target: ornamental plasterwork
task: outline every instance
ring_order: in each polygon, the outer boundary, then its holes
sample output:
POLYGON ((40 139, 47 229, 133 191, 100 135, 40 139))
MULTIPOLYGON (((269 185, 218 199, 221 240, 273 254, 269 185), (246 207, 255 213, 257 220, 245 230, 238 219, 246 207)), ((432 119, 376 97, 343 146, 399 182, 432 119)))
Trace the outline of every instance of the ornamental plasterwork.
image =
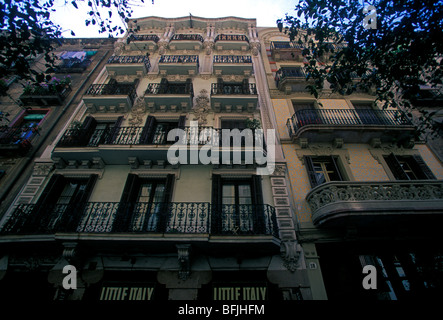
POLYGON ((304 164, 304 156, 324 156, 339 155, 343 157, 349 165, 350 163, 350 157, 349 153, 347 149, 341 149, 343 148, 337 149, 330 145, 313 144, 309 144, 307 148, 303 149, 296 149, 295 151, 300 161, 304 164))
POLYGON ((417 182, 409 181, 404 183, 390 182, 367 183, 363 182, 349 182, 346 184, 334 184, 323 187, 308 195, 307 200, 310 207, 313 212, 329 204, 344 201, 348 202, 357 201, 366 201, 370 200, 374 201, 411 200, 418 201, 439 200, 443 200, 443 186, 441 183, 432 181, 428 182, 417 182))
POLYGON ((144 100, 143 97, 137 97, 133 107, 131 110, 131 114, 130 115, 131 117, 128 121, 130 125, 135 126, 141 126, 143 123, 144 116, 146 112, 146 105, 144 100))
POLYGON ((195 116, 195 118, 198 122, 199 126, 206 125, 207 123, 207 117, 210 111, 210 103, 207 91, 208 90, 202 89, 199 95, 195 98, 194 103, 193 111, 195 116))
POLYGON ((257 56, 259 54, 260 50, 261 47, 259 42, 252 42, 251 44, 250 42, 251 53, 255 56, 257 56))
POLYGON ((54 166, 53 162, 47 163, 35 163, 34 165, 33 172, 33 176, 46 176, 53 170, 54 166))
POLYGON ((121 55, 122 52, 125 46, 125 44, 121 41, 117 41, 114 45, 114 55, 117 55, 115 56, 121 55))

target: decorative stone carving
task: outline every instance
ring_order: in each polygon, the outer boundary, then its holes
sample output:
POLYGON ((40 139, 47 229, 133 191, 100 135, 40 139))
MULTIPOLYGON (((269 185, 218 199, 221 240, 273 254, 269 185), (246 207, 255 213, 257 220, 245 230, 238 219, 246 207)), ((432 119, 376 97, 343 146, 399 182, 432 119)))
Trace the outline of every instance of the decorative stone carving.
POLYGON ((204 46, 206 55, 210 55, 212 53, 214 46, 214 42, 212 41, 205 41, 203 45, 204 46))
POLYGON ((374 201, 411 200, 418 201, 443 200, 443 183, 434 181, 420 182, 405 182, 349 182, 345 184, 341 183, 333 184, 318 188, 313 192, 308 194, 306 199, 313 213, 314 212, 331 203, 344 201, 348 202, 357 201, 374 201))
POLYGON ((54 166, 53 162, 42 163, 38 163, 38 162, 34 164, 33 173, 34 176, 46 176, 53 170, 54 166))
POLYGON ((301 255, 302 249, 300 245, 298 244, 296 240, 290 240, 288 241, 283 241, 280 248, 281 256, 284 262, 284 266, 290 271, 292 272, 296 271, 296 269, 300 267, 301 263, 301 255))
POLYGON ((178 250, 178 254, 179 270, 178 275, 179 279, 183 280, 187 280, 189 278, 190 274, 190 257, 191 245, 189 244, 182 244, 180 245, 176 245, 176 246, 178 250))
POLYGON ((274 175, 279 176, 284 176, 286 172, 286 165, 282 164, 284 165, 277 165, 275 166, 274 175))
POLYGON ((69 263, 74 264, 75 264, 76 259, 77 255, 77 243, 73 242, 68 242, 63 244, 64 246, 62 257, 63 256, 69 263))
POLYGON ((202 89, 199 95, 195 98, 194 103, 193 111, 195 116, 195 118, 198 122, 199 126, 202 126, 207 124, 207 117, 209 113, 210 109, 210 103, 207 91, 208 90, 202 89))
POLYGON ((133 107, 131 110, 131 118, 127 121, 133 126, 141 126, 143 123, 143 119, 146 112, 146 105, 143 97, 137 97, 133 107))
POLYGON ((252 42, 251 44, 250 42, 251 53, 255 56, 257 56, 258 55, 260 51, 260 47, 261 47, 259 42, 252 42))
POLYGON ((158 43, 158 51, 160 55, 162 55, 166 53, 166 50, 168 46, 168 41, 162 40, 164 41, 160 40, 158 43))
POLYGON ((115 56, 121 55, 121 54, 123 50, 125 45, 124 44, 122 41, 117 41, 116 43, 115 41, 114 48, 114 55, 117 55, 115 56))

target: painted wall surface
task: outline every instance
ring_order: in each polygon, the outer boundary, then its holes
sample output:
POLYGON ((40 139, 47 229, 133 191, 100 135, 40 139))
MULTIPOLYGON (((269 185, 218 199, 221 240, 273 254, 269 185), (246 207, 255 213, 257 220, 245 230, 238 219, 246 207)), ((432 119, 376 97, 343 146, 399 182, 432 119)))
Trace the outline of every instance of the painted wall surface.
POLYGON ((107 165, 105 168, 104 173, 101 179, 97 179, 96 183, 89 199, 89 201, 94 202, 116 202, 120 201, 127 177, 129 173, 129 166, 119 165, 107 165))

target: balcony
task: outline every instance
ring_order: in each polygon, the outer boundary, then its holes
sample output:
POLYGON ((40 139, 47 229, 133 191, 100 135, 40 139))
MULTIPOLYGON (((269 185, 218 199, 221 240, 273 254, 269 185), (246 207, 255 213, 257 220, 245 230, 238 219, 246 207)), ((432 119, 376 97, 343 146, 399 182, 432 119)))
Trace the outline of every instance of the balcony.
POLYGON ((85 93, 83 97, 83 100, 90 113, 101 112, 128 112, 131 108, 136 97, 136 85, 132 83, 123 83, 111 82, 107 84, 92 84, 85 93))
POLYGON ((438 226, 442 222, 443 202, 443 182, 435 180, 416 180, 414 181, 354 182, 331 182, 323 184, 311 190, 306 196, 306 200, 311 209, 313 223, 318 226, 345 226, 349 224, 357 226, 372 226, 376 225, 385 227, 392 224, 400 224, 408 221, 411 225, 435 223, 439 221, 438 226))
POLYGON ((159 71, 162 76, 171 75, 194 75, 198 74, 199 70, 199 55, 161 55, 159 62, 159 71))
POLYGON ((32 145, 30 141, 38 132, 38 128, 36 127, 29 128, 15 127, 9 127, 5 126, 0 128, 0 150, 3 155, 12 155, 10 156, 19 155, 23 156, 31 149, 32 145))
POLYGON ((271 56, 274 61, 278 61, 285 60, 303 62, 303 57, 302 52, 304 48, 302 45, 287 41, 272 41, 270 47, 271 52, 271 56))
POLYGON ((142 76, 146 75, 150 68, 150 59, 146 56, 139 55, 137 56, 113 56, 108 59, 106 67, 107 71, 110 76, 121 75, 133 75, 142 76))
POLYGON ((213 73, 218 76, 223 75, 243 75, 249 77, 253 71, 252 60, 251 56, 229 55, 214 55, 213 60, 213 73))
POLYGON ((150 111, 151 112, 159 111, 186 112, 191 109, 194 95, 193 90, 193 86, 191 82, 181 83, 166 83, 149 83, 146 92, 145 90, 144 99, 150 111))
POLYGON ((302 92, 306 91, 306 87, 307 83, 312 80, 307 80, 307 76, 302 66, 297 66, 295 67, 283 67, 279 69, 276 73, 275 78, 277 88, 281 91, 286 92, 284 93, 289 94, 292 92, 302 92))
POLYGON ((88 133, 79 129, 70 129, 66 131, 57 144, 52 155, 53 159, 62 159, 66 163, 93 162, 93 157, 99 157, 107 164, 127 164, 130 157, 140 159, 140 161, 147 160, 156 161, 168 161, 168 151, 172 144, 179 142, 185 147, 181 152, 186 152, 189 160, 190 146, 209 147, 211 151, 208 156, 212 159, 217 159, 221 162, 229 152, 229 159, 242 161, 251 160, 261 151, 266 154, 266 145, 260 132, 242 130, 237 138, 229 129, 218 129, 210 127, 182 127, 180 133, 168 140, 168 130, 158 126, 151 130, 145 127, 132 127, 117 127, 105 129, 97 129, 92 132, 88 133))
POLYGON ((198 34, 175 34, 171 39, 169 44, 169 48, 172 50, 201 50, 202 46, 204 40, 202 36, 198 34))
POLYGON ((27 236, 44 235, 51 235, 50 239, 61 237, 66 240, 70 238, 78 240, 110 240, 135 241, 139 244, 146 241, 154 245, 180 241, 204 241, 210 244, 248 242, 258 241, 262 245, 268 245, 273 248, 277 248, 275 239, 278 243, 279 234, 274 207, 266 204, 250 205, 222 205, 218 207, 208 202, 136 202, 132 203, 116 202, 88 202, 71 204, 48 204, 37 206, 33 204, 20 204, 14 209, 9 218, 3 225, 0 232, 0 239, 19 235, 22 242, 27 236))
POLYGON ((211 106, 215 112, 245 112, 252 113, 257 107, 258 97, 255 83, 248 84, 238 83, 213 83, 211 86, 211 106))
POLYGON ((216 50, 238 50, 247 51, 249 48, 249 42, 248 38, 244 35, 226 34, 220 34, 218 35, 217 35, 214 41, 216 50))
POLYGON ((147 50, 154 51, 157 47, 157 42, 159 41, 159 37, 156 35, 151 34, 143 35, 137 35, 133 34, 128 37, 127 42, 127 48, 130 50, 137 50, 142 51, 147 50))
POLYGON ((414 134, 415 128, 411 122, 404 113, 398 110, 351 109, 303 109, 294 113, 292 117, 288 119, 286 124, 288 129, 289 135, 295 143, 301 138, 306 138, 310 142, 330 142, 335 138, 341 138, 347 143, 370 143, 372 139, 380 139, 381 142, 398 142, 409 144, 414 134))
POLYGON ((26 106, 52 106, 63 105, 63 102, 68 95, 69 95, 72 90, 70 86, 66 86, 61 90, 56 92, 47 90, 34 90, 31 92, 22 94, 20 97, 20 101, 26 106))

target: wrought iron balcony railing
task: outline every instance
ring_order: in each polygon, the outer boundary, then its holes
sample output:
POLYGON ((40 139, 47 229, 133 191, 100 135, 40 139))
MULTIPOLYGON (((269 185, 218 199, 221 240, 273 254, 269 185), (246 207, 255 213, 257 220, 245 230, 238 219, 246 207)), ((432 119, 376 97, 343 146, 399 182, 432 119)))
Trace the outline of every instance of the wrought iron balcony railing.
POLYGON ((192 83, 169 83, 165 84, 161 83, 149 83, 147 89, 144 94, 187 94, 191 95, 192 98, 193 96, 193 87, 192 83))
POLYGON ((270 47, 271 50, 280 49, 298 49, 302 50, 304 47, 303 45, 292 42, 286 41, 272 41, 270 47))
POLYGON ((159 63, 199 63, 199 56, 197 55, 162 55, 160 58, 159 63))
POLYGON ((296 66, 298 67, 285 67, 281 68, 276 72, 275 79, 277 87, 282 80, 289 78, 295 78, 301 80, 305 80, 306 78, 306 74, 302 67, 300 66, 296 66))
POLYGON ((214 95, 257 95, 256 85, 252 83, 250 84, 244 85, 240 83, 241 84, 234 84, 224 83, 222 84, 218 83, 214 83, 212 84, 211 85, 211 94, 214 95))
POLYGON ((203 37, 199 34, 175 34, 171 39, 171 41, 175 40, 182 41, 198 41, 202 42, 204 41, 203 37))
POLYGON ((244 35, 226 34, 220 34, 216 36, 214 42, 221 41, 244 41, 249 42, 248 38, 244 35))
POLYGON ((278 238, 278 229, 274 207, 264 204, 250 205, 223 205, 217 206, 207 202, 152 202, 148 203, 142 202, 129 203, 117 202, 87 202, 72 204, 49 204, 45 205, 21 204, 17 206, 10 217, 1 228, 0 235, 23 234, 53 234, 58 232, 77 233, 143 233, 196 234, 227 235, 237 236, 246 235, 271 235, 278 238))
POLYGON ((251 56, 230 55, 229 55, 214 55, 213 60, 214 63, 252 63, 252 59, 251 56))
POLYGON ((88 89, 85 94, 86 95, 96 96, 115 95, 127 95, 130 99, 133 104, 136 96, 136 88, 134 84, 118 83, 112 83, 110 84, 92 84, 88 89))
POLYGON ((87 136, 87 132, 80 129, 68 129, 59 141, 57 147, 65 148, 80 147, 97 147, 100 145, 163 145, 172 144, 179 141, 185 144, 194 145, 229 146, 238 146, 242 147, 249 146, 254 146, 266 148, 263 136, 257 133, 253 130, 244 132, 240 130, 240 134, 237 138, 233 133, 229 136, 230 129, 225 129, 227 132, 223 129, 208 127, 184 127, 180 128, 183 134, 175 136, 172 141, 168 141, 168 128, 158 126, 150 135, 145 127, 138 127, 133 126, 129 127, 118 127, 103 129, 97 129, 87 136))
POLYGON ((159 41, 159 37, 156 35, 137 35, 132 34, 129 38, 129 41, 152 41, 156 43, 159 41))
POLYGON ((290 136, 294 136, 298 130, 305 126, 312 125, 343 125, 347 126, 368 125, 397 126, 412 126, 411 122, 404 113, 398 110, 385 110, 363 109, 303 109, 294 113, 292 117, 288 119, 287 126, 290 136))
POLYGON ((139 55, 137 56, 112 56, 108 59, 107 63, 110 64, 144 64, 146 67, 148 71, 150 67, 150 62, 149 57, 143 55, 139 55))

